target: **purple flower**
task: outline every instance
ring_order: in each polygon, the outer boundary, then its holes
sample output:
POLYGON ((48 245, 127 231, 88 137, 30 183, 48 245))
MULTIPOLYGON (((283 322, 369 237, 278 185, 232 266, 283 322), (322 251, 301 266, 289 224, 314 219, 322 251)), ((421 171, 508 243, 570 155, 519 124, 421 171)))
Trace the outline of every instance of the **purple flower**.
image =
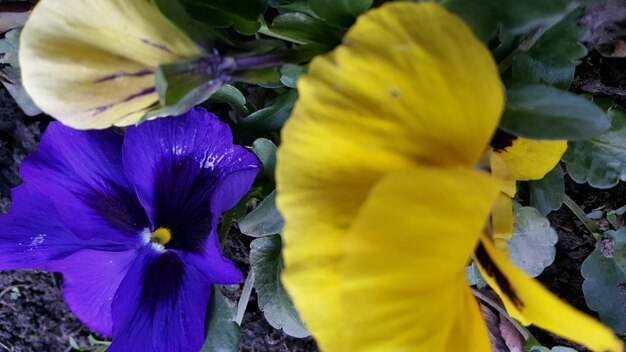
POLYGON ((76 131, 53 121, 44 133, 38 150, 24 160, 21 170, 24 183, 12 191, 13 204, 9 214, 0 217, 0 269, 34 268, 61 272, 64 277, 63 297, 77 317, 93 330, 114 338, 109 351, 198 351, 203 343, 205 313, 211 284, 234 284, 241 280, 241 273, 221 254, 216 229, 220 214, 234 206, 250 187, 260 167, 259 161, 251 152, 232 144, 232 136, 228 126, 200 107, 179 117, 163 118, 128 128, 124 138, 110 130, 96 131, 76 131))

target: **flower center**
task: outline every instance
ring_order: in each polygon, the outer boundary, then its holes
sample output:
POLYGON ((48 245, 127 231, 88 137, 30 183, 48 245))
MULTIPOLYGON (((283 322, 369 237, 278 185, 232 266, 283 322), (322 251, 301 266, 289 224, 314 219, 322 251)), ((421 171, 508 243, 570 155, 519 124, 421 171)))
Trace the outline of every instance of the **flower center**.
POLYGON ((171 230, 167 228, 163 227, 159 227, 151 233, 151 236, 150 241, 154 243, 157 243, 163 245, 167 244, 171 239, 172 235, 171 234, 171 230))

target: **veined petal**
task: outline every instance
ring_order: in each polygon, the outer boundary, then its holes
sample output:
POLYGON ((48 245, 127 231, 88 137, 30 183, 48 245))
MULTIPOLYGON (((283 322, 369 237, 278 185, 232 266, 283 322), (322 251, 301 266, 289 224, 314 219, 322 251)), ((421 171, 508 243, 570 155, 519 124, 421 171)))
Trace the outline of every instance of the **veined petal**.
POLYGON ((159 99, 155 89, 154 71, 159 65, 187 58, 199 57, 202 53, 201 49, 179 31, 147 0, 42 0, 37 4, 23 30, 20 39, 20 63, 24 87, 35 102, 43 111, 72 127, 81 129, 104 128, 114 125, 129 125, 134 123, 159 99))
POLYGON ((499 294, 511 316, 526 325, 532 324, 578 343, 582 344, 595 351, 623 352, 623 344, 612 331, 594 319, 578 311, 574 308, 560 300, 537 282, 518 269, 497 251, 489 239, 483 235, 475 252, 476 261, 483 276, 490 286, 499 294))
POLYGON ((511 145, 500 151, 495 151, 503 160, 508 170, 515 180, 521 181, 541 179, 551 170, 557 165, 567 148, 567 141, 560 140, 556 141, 535 140, 527 139, 522 137, 518 137, 513 140, 511 145))
POLYGON ((493 201, 499 192, 498 182, 487 175, 468 169, 421 168, 388 175, 373 188, 345 239, 341 270, 340 303, 345 325, 331 325, 343 333, 346 345, 336 351, 487 351, 490 347, 484 323, 478 309, 478 305, 468 289, 464 269, 487 219, 493 201))
POLYGON ((63 296, 67 305, 78 318, 91 329, 103 335, 112 336, 112 316, 111 309, 113 298, 119 286, 137 255, 137 250, 131 250, 116 252, 109 252, 87 249, 83 249, 61 260, 53 262, 48 266, 46 270, 61 272, 63 276, 63 296))
MULTIPOLYGON (((140 253, 123 280, 113 300, 113 342, 108 350, 112 352, 125 351, 199 351, 204 339, 204 322, 211 284, 215 283, 213 274, 205 272, 205 258, 197 255, 175 251, 158 252, 147 246, 140 253)), ((234 283, 241 278, 240 274, 235 277, 221 277, 221 283, 234 283)), ((220 272, 220 268, 213 268, 213 272, 220 272)))
POLYGON ((149 226, 149 221, 131 185, 124 175, 122 160, 122 137, 109 130, 103 131, 78 131, 65 126, 58 122, 53 122, 46 129, 37 150, 23 161, 20 172, 25 182, 51 201, 65 226, 73 232, 76 236, 86 240, 96 238, 124 244, 133 247, 141 243, 140 231, 149 226))
POLYGON ((201 108, 194 108, 182 116, 159 119, 128 128, 124 140, 123 153, 125 170, 151 220, 153 229, 164 227, 172 230, 172 239, 169 245, 173 248, 197 251, 202 248, 202 243, 216 227, 219 216, 222 212, 231 208, 247 193, 260 168, 260 162, 254 154, 242 147, 233 144, 230 128, 214 115, 201 108))
POLYGON ((13 199, 9 213, 0 216, 0 270, 21 269, 38 269, 53 270, 53 263, 85 248, 90 248, 113 251, 120 251, 126 249, 125 245, 116 244, 103 239, 83 239, 77 236, 65 226, 51 201, 41 194, 28 183, 24 183, 11 191, 13 199))

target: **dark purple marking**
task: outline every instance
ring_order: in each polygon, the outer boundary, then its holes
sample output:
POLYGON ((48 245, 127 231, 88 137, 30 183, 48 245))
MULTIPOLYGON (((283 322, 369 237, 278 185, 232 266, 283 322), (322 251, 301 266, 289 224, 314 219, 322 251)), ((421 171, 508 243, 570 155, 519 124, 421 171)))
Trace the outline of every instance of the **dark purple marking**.
POLYGON ((141 42, 142 42, 153 47, 169 53, 173 53, 168 47, 162 44, 155 43, 147 39, 143 38, 142 37, 141 42))
POLYGON ((106 105, 97 107, 91 110, 95 110, 95 112, 91 115, 94 116, 106 111, 112 107, 118 104, 124 103, 143 96, 151 94, 157 91, 155 87, 148 87, 137 93, 130 95, 124 99, 116 103, 106 105))
POLYGON ((141 71, 126 73, 118 73, 106 76, 105 76, 94 81, 94 83, 100 83, 124 77, 142 77, 153 73, 153 71, 151 70, 146 69, 141 71))

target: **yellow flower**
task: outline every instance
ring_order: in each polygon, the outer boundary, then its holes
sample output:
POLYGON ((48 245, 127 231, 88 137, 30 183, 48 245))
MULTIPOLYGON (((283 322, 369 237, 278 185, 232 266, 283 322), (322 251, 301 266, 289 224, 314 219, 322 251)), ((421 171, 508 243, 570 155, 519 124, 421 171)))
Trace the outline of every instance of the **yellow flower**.
POLYGON ((512 237, 515 218, 512 213, 512 200, 516 192, 516 181, 524 181, 541 179, 558 164, 567 147, 567 141, 563 140, 552 141, 534 140, 513 136, 499 130, 492 140, 492 149, 490 153, 490 167, 493 176, 501 180, 501 192, 492 209, 492 237, 497 248, 508 256, 508 249, 506 241, 512 237))
POLYGON ((284 283, 311 332, 324 351, 490 351, 486 328, 463 272, 473 250, 493 288, 500 293, 511 315, 525 323, 532 323, 597 350, 621 351, 621 342, 605 327, 562 302, 516 268, 494 248, 492 241, 482 234, 501 186, 497 179, 476 168, 498 124, 503 105, 503 94, 496 66, 488 50, 474 37, 466 24, 434 3, 392 2, 361 16, 337 49, 311 63, 309 73, 298 82, 300 98, 283 131, 277 169, 278 205, 286 220, 284 231, 284 283))
POLYGON ((105 128, 112 125, 124 126, 136 123, 148 109, 156 105, 159 99, 155 89, 154 71, 159 65, 183 59, 202 56, 202 50, 178 30, 147 0, 41 0, 33 11, 21 34, 19 56, 24 87, 36 104, 45 112, 69 126, 80 129, 105 128))

